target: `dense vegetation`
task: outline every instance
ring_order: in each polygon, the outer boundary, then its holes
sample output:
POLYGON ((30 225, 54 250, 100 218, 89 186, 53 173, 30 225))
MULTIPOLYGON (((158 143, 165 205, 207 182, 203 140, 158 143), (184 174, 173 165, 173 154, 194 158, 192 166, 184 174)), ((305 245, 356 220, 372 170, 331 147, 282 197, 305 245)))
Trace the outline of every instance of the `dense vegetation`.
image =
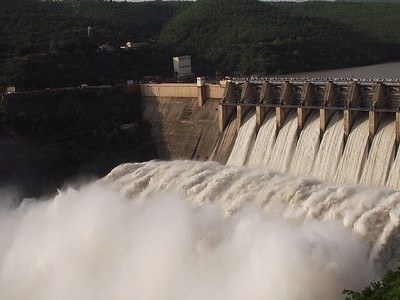
POLYGON ((0 115, 0 187, 6 185, 15 185, 27 195, 33 196, 52 191, 66 180, 78 175, 104 176, 114 167, 122 162, 145 161, 153 159, 157 157, 155 146, 151 138, 150 125, 141 118, 140 100, 138 95, 127 94, 123 91, 118 89, 112 89, 107 91, 78 90, 34 95, 20 95, 14 98, 10 96, 4 110, 0 115))
POLYGON ((247 73, 278 73, 367 64, 400 58, 400 29, 397 25, 400 21, 400 3, 354 3, 338 2, 270 3, 253 0, 200 0, 196 2, 174 1, 120 2, 100 0, 66 0, 62 1, 20 0, 0 0, 0 85, 15 85, 20 88, 31 89, 79 85, 83 83, 94 84, 121 83, 128 79, 138 79, 146 75, 169 76, 173 75, 171 57, 175 54, 192 54, 194 70, 198 73, 213 74, 217 71, 247 73), (118 48, 129 41, 146 43, 140 50, 124 51, 118 48), (116 52, 99 52, 98 47, 105 44, 115 46, 116 52), (91 26, 90 39, 87 29, 91 26))
POLYGON ((135 3, 86 0, 47 1, 32 0, 0 0, 0 53, 22 55, 26 54, 71 51, 81 47, 82 39, 86 41, 88 25, 92 28, 91 39, 96 44, 110 43, 119 46, 128 41, 141 42, 157 37, 164 23, 170 19, 181 9, 185 7, 185 2, 141 2, 135 3))
POLYGON ((171 48, 178 53, 190 53, 199 59, 203 63, 202 67, 216 68, 224 72, 238 71, 246 73, 255 72, 278 73, 358 65, 378 62, 398 57, 399 47, 394 44, 380 42, 345 25, 322 19, 291 15, 284 10, 271 4, 252 0, 200 0, 177 16, 167 24, 160 38, 160 42, 167 48, 171 48))
POLYGON ((39 89, 72 86, 77 86, 83 84, 96 85, 126 83, 126 80, 137 79, 147 75, 169 75, 173 73, 171 59, 172 55, 168 51, 162 52, 156 49, 150 48, 141 49, 129 52, 97 53, 93 50, 94 44, 86 43, 84 47, 76 51, 24 57, 15 57, 7 59, 0 66, 0 81, 4 84, 16 86, 19 90, 26 89, 39 89))
POLYGON ((373 282, 370 286, 366 287, 363 291, 359 292, 347 290, 343 291, 346 296, 346 300, 396 300, 400 299, 400 264, 395 271, 391 270, 388 271, 380 282, 373 282))
POLYGON ((391 1, 396 3, 387 3, 379 1, 368 1, 369 3, 354 1, 356 3, 340 2, 332 2, 303 2, 299 3, 287 2, 277 2, 273 3, 274 6, 289 12, 292 16, 305 16, 313 18, 317 17, 336 22, 340 22, 351 28, 362 32, 366 35, 370 36, 379 41, 400 44, 400 27, 397 25, 400 24, 400 6, 399 1, 391 1))
POLYGON ((162 52, 152 44, 166 22, 187 5, 185 2, 143 2, 135 3, 86 0, 48 1, 32 0, 0 0, 0 83, 4 85, 15 85, 20 88, 38 88, 68 86, 84 83, 95 84, 114 83, 147 75, 161 75, 172 74, 171 54, 164 50, 162 52), (143 49, 133 51, 122 51, 118 48, 128 42, 147 42, 143 49), (98 47, 105 44, 114 46, 115 52, 98 53, 98 47), (88 26, 91 26, 90 39, 88 33, 88 26))

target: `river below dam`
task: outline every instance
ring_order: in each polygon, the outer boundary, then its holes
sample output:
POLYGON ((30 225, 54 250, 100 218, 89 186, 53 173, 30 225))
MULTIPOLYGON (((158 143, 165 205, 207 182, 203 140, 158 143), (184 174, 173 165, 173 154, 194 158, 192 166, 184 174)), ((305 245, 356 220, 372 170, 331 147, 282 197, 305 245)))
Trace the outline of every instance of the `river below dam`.
POLYGON ((0 299, 161 299, 305 299, 342 299, 342 289, 360 289, 379 278, 387 268, 394 265, 398 251, 398 237, 400 218, 400 192, 387 189, 375 189, 356 186, 329 184, 316 180, 299 178, 260 168, 226 166, 213 162, 177 161, 152 161, 144 163, 125 164, 116 168, 105 178, 86 185, 77 190, 71 188, 61 191, 52 199, 27 199, 17 208, 5 200, 13 197, 2 192, 0 216, 0 299))

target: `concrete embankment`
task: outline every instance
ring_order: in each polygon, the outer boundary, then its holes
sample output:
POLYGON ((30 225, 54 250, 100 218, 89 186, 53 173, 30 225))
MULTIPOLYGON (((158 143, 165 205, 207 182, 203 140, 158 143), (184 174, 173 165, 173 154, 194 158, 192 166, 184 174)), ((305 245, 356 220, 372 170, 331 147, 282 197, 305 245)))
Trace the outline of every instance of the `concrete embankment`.
POLYGON ((232 116, 225 130, 221 133, 211 159, 214 161, 220 162, 222 164, 226 164, 229 158, 231 152, 234 146, 237 135, 237 127, 236 116, 232 116))
POLYGON ((205 102, 203 107, 199 107, 196 98, 143 97, 142 98, 142 103, 144 110, 143 117, 152 124, 152 134, 158 149, 157 148, 160 159, 188 159, 205 160, 209 159, 220 136, 217 125, 219 101, 210 99, 205 102))
MULTIPOLYGON (((142 99, 143 113, 143 117, 152 124, 152 130, 153 138, 157 145, 159 157, 162 159, 184 159, 207 160, 213 156, 214 149, 224 135, 218 131, 218 108, 224 93, 224 86, 219 84, 181 84, 171 83, 169 84, 141 84, 140 88, 142 99)), ((217 156, 222 159, 217 160, 223 162, 225 155, 219 151, 217 156)))

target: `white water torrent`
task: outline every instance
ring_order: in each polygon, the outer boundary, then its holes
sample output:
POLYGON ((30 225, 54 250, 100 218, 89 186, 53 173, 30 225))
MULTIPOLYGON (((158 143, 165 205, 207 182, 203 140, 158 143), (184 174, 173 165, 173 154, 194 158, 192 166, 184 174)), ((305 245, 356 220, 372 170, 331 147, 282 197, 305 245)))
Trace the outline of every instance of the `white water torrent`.
POLYGON ((271 110, 265 119, 259 131, 252 151, 250 157, 248 165, 251 166, 258 167, 267 164, 272 153, 272 151, 276 141, 276 121, 275 110, 271 110))
POLYGON ((251 151, 255 140, 256 128, 256 115, 254 111, 251 111, 246 117, 244 123, 240 129, 230 156, 227 162, 227 165, 240 166, 245 164, 247 157, 251 151))
POLYGON ((327 129, 325 133, 321 142, 320 148, 313 169, 312 176, 321 180, 333 181, 335 177, 336 171, 342 154, 343 148, 343 124, 342 113, 336 112, 332 117, 330 121, 327 129))
POLYGON ((301 300, 342 299, 342 289, 361 289, 374 280, 379 280, 386 269, 395 266, 400 250, 400 191, 366 186, 328 183, 319 180, 355 182, 360 181, 364 184, 400 188, 400 153, 395 160, 395 130, 393 121, 383 119, 368 153, 368 122, 362 114, 355 122, 343 150, 343 121, 341 112, 334 114, 319 146, 319 121, 315 113, 310 115, 297 142, 297 117, 291 113, 276 138, 276 119, 274 111, 268 115, 256 137, 256 119, 254 112, 249 114, 239 132, 228 164, 249 166, 226 166, 213 162, 178 161, 125 164, 116 168, 105 178, 76 190, 69 189, 46 201, 25 200, 20 206, 5 205, 10 197, 0 188, 0 299, 140 299, 215 300, 248 299, 301 300), (299 177, 281 173, 286 171, 303 176, 299 177))
POLYGON ((369 122, 368 115, 360 112, 354 122, 346 143, 344 143, 344 120, 341 112, 336 112, 331 119, 320 143, 320 133, 318 111, 309 116, 297 140, 297 118, 294 111, 287 117, 283 126, 276 135, 276 119, 275 112, 271 111, 266 118, 257 135, 255 129, 255 117, 253 112, 247 116, 245 123, 239 131, 239 135, 229 159, 229 165, 259 167, 305 177, 310 177, 332 182, 352 184, 358 183, 378 187, 400 188, 400 156, 395 161, 396 149, 396 137, 395 120, 381 117, 381 122, 369 148, 369 122))
POLYGON ((290 169, 290 173, 297 175, 304 176, 310 176, 311 174, 315 159, 318 153, 320 141, 320 125, 318 115, 316 111, 309 116, 304 128, 301 132, 297 145, 296 149, 290 169))
MULTIPOLYGON (((151 161, 146 163, 124 164, 113 170, 106 178, 76 190, 69 189, 46 201, 26 200, 19 208, 3 207, 0 211, 0 299, 83 299, 131 299, 216 300, 247 299, 302 300, 341 299, 342 289, 360 289, 379 276, 395 259, 398 249, 398 229, 400 217, 400 193, 386 189, 369 189, 364 187, 331 185, 313 180, 300 179, 260 169, 224 166, 213 162, 180 161, 162 162, 151 161)), ((5 200, 2 193, 0 204, 5 200)))
POLYGON ((221 166, 215 163, 201 163, 185 161, 168 163, 152 162, 141 164, 127 164, 116 169, 107 177, 108 181, 114 182, 116 189, 129 198, 135 198, 146 199, 157 193, 164 193, 171 190, 179 190, 189 202, 197 206, 207 203, 214 203, 227 216, 240 211, 248 207, 260 206, 266 215, 272 218, 277 218, 293 224, 301 224, 310 220, 331 221, 336 220, 362 240, 368 247, 368 260, 375 266, 386 266, 394 261, 398 251, 398 228, 400 220, 400 192, 383 189, 376 189, 354 186, 329 185, 318 181, 293 178, 282 174, 256 169, 221 166))
POLYGON ((400 151, 397 151, 397 155, 395 160, 392 166, 391 167, 388 179, 386 185, 389 188, 397 189, 398 191, 400 188, 400 151))
POLYGON ((283 126, 279 132, 271 155, 268 162, 267 167, 273 170, 284 172, 288 171, 296 146, 297 140, 297 119, 295 113, 291 112, 287 117, 285 121, 283 126))
POLYGON ((177 161, 163 162, 151 161, 146 163, 126 164, 117 167, 105 178, 77 190, 69 189, 46 201, 25 200, 19 207, 5 206, 7 199, 4 192, 0 196, 0 299, 31 299, 35 300, 70 299, 174 299, 214 300, 249 299, 304 300, 341 299, 342 289, 360 289, 381 276, 383 271, 394 264, 399 253, 400 191, 328 184, 315 180, 298 178, 259 168, 224 166, 214 162, 177 161))
POLYGON ((353 128, 348 137, 342 157, 340 161, 336 176, 335 181, 341 183, 358 183, 360 179, 362 172, 362 168, 365 164, 367 158, 368 152, 368 145, 369 125, 368 116, 363 115, 363 116, 358 117, 354 124, 353 128))
POLYGON ((390 169, 390 167, 394 160, 395 148, 395 137, 396 133, 395 128, 395 123, 391 119, 386 119, 381 122, 378 131, 373 140, 366 164, 364 168, 360 183, 378 187, 385 185, 390 169))
POLYGON ((233 213, 241 211, 247 207, 260 206, 267 216, 281 218, 286 221, 300 224, 308 220, 334 220, 339 221, 368 244, 370 248, 369 257, 370 262, 388 262, 394 259, 391 245, 397 245, 398 229, 400 218, 400 192, 386 189, 376 189, 354 186, 345 186, 329 184, 314 180, 301 179, 278 173, 265 170, 242 167, 233 167, 223 166, 213 162, 204 163, 189 161, 176 161, 172 162, 152 162, 137 164, 125 164, 115 169, 107 176, 106 180, 113 183, 116 189, 129 198, 135 198, 146 199, 157 193, 164 193, 170 191, 178 191, 183 194, 185 199, 197 207, 208 203, 214 203, 227 217, 233 213))

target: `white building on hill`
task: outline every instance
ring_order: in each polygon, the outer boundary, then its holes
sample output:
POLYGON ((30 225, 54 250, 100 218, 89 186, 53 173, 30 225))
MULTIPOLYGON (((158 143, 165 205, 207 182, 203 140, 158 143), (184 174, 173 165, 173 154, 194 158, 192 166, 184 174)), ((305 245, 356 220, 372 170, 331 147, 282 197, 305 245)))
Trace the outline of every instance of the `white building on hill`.
POLYGON ((174 71, 175 77, 179 78, 180 77, 188 76, 192 74, 191 61, 191 56, 187 55, 183 56, 175 57, 173 57, 173 61, 174 71))

